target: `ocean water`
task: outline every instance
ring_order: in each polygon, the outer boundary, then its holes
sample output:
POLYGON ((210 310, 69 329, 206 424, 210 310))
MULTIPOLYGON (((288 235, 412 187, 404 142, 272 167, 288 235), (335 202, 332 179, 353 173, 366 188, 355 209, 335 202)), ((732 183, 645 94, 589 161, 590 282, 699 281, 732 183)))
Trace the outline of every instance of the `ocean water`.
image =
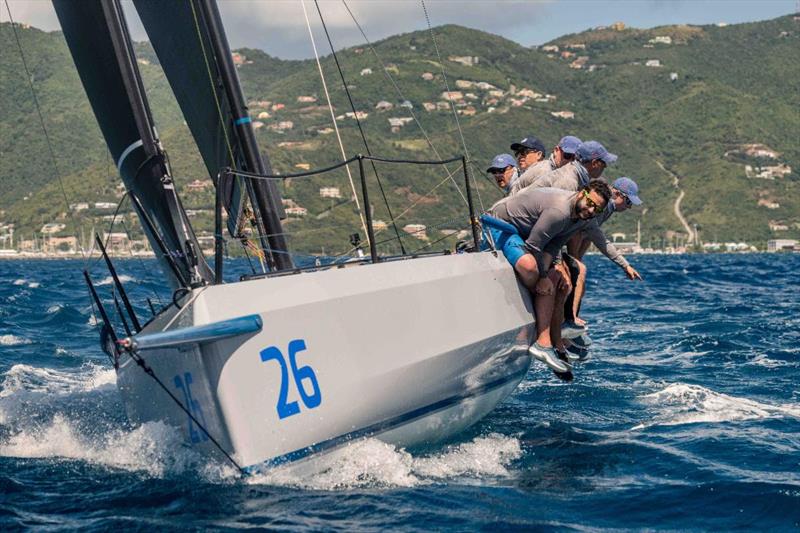
MULTIPOLYGON (((30 528, 104 530, 115 528, 162 529, 225 529, 258 527, 279 530, 473 530, 540 529, 797 530, 800 526, 800 271, 800 255, 639 256, 632 259, 646 281, 632 284, 606 259, 589 256, 590 279, 584 310, 594 341, 591 359, 578 367, 574 383, 561 383, 537 362, 514 394, 481 422, 449 443, 412 453, 370 439, 352 444, 343 457, 320 464, 321 473, 306 478, 277 471, 245 480, 224 465, 208 463, 183 446, 179 431, 158 422, 136 427, 127 422, 115 383, 115 374, 101 350, 86 289, 80 275, 83 261, 0 261, 0 531, 30 528)), ((160 286, 153 261, 119 261, 133 299, 157 298, 160 286)), ((98 268, 94 278, 102 284, 111 283, 98 268)))

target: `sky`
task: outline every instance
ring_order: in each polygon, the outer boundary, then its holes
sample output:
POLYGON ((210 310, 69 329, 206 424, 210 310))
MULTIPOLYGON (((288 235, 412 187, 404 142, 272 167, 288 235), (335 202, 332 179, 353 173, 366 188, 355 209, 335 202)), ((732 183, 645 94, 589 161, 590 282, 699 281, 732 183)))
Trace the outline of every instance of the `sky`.
MULTIPOLYGON (((527 46, 542 44, 560 36, 620 21, 631 27, 646 28, 674 24, 709 24, 725 22, 730 24, 768 19, 797 12, 800 7, 799 0, 495 0, 424 0, 432 26, 453 23, 493 33, 527 46)), ((274 56, 286 59, 311 58, 313 53, 300 0, 218 0, 231 48, 259 48, 274 56)), ((425 13, 419 0, 344 0, 370 40, 374 41, 393 35, 427 28, 425 13)), ((50 0, 4 0, 0 7, 0 21, 8 21, 7 3, 15 21, 27 23, 47 31, 60 29, 50 0)), ((342 0, 320 0, 319 5, 336 48, 364 43, 342 0)), ((137 41, 147 39, 129 0, 122 0, 133 37, 137 41)), ((305 6, 319 47, 323 37, 318 15, 312 0, 305 0, 305 6)))

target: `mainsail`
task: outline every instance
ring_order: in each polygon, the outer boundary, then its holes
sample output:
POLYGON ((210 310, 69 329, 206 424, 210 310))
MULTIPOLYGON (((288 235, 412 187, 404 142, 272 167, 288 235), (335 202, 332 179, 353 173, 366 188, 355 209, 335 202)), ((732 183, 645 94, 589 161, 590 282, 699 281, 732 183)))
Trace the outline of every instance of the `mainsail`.
MULTIPOLYGON (((184 115, 210 175, 214 177, 226 167, 262 174, 271 174, 269 163, 262 158, 259 152, 227 41, 215 2, 207 0, 155 2, 151 0, 134 0, 135 6, 184 115)), ((244 193, 249 196, 264 251, 271 257, 271 263, 279 268, 292 267, 279 219, 283 212, 278 189, 272 181, 249 181, 245 183, 236 180, 224 194, 223 201, 228 213, 228 229, 234 237, 240 236, 243 223, 244 193)))
POLYGON ((160 145, 137 67, 121 6, 118 1, 87 0, 76 2, 69 0, 54 0, 54 5, 66 40, 91 105, 108 147, 142 222, 146 234, 172 287, 181 287, 212 279, 213 275, 201 253, 193 231, 179 200, 169 170, 166 157, 160 145))

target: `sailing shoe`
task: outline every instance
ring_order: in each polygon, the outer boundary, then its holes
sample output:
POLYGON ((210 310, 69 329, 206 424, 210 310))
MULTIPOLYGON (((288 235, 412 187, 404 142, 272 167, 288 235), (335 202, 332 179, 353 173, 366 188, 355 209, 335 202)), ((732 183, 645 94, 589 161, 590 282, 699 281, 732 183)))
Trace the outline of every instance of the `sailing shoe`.
POLYGON ((561 332, 563 338, 568 339, 572 339, 580 336, 586 334, 586 327, 577 325, 574 321, 566 321, 562 323, 561 332))
POLYGON ((567 357, 572 361, 576 361, 581 362, 585 361, 590 358, 588 349, 575 344, 566 347, 567 357))
POLYGON ((567 366, 568 370, 570 370, 571 371, 573 367, 571 363, 571 360, 566 351, 555 349, 558 358, 567 366))
POLYGON ((547 347, 541 346, 538 342, 531 345, 528 349, 528 351, 531 356, 547 365, 550 368, 556 372, 564 373, 569 371, 569 367, 558 358, 555 351, 552 347, 547 347))
POLYGON ((588 348, 592 343, 592 341, 588 334, 584 332, 584 333, 571 339, 572 343, 580 347, 584 348, 588 348))

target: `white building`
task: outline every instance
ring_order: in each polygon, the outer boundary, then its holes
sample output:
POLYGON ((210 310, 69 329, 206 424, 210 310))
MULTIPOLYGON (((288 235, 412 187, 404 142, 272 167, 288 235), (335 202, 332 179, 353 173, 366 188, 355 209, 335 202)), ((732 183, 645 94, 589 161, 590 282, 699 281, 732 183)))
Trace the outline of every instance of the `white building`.
POLYGON ((645 62, 645 66, 657 68, 662 66, 659 59, 650 59, 645 62))
POLYGON ((418 239, 426 241, 428 237, 426 233, 426 226, 422 224, 408 224, 403 227, 403 231, 418 239))
POLYGON ((110 202, 97 202, 95 203, 94 204, 94 208, 97 209, 115 209, 117 204, 110 202))
POLYGON ((790 251, 795 249, 798 245, 798 241, 793 239, 776 239, 772 240, 768 240, 767 245, 767 252, 773 252, 784 251, 789 250, 790 251))
POLYGON ((371 68, 365 68, 360 71, 360 75, 363 76, 371 75, 373 72, 371 68))
POLYGON ((47 235, 51 235, 59 232, 65 229, 66 225, 61 223, 48 223, 43 226, 40 231, 43 234, 47 235))
POLYGON ((383 100, 381 101, 380 101, 375 105, 375 109, 380 111, 385 110, 389 110, 393 109, 394 105, 390 102, 383 100))
POLYGON ((341 193, 339 187, 323 187, 319 189, 319 193, 320 197, 327 198, 341 198, 341 193))

